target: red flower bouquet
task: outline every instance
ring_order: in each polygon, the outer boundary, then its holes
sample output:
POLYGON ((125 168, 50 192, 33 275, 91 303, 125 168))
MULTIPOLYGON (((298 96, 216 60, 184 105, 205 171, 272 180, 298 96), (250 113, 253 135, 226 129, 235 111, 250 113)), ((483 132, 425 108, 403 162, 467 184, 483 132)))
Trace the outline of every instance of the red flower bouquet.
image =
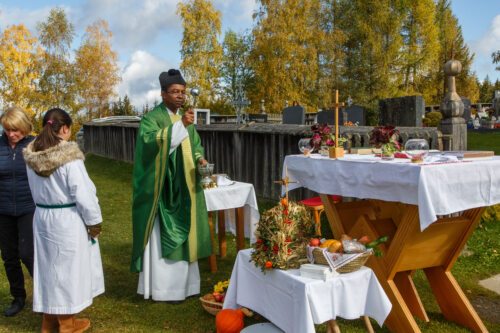
POLYGON ((371 133, 370 140, 370 144, 371 144, 378 148, 382 148, 382 155, 393 155, 395 152, 400 150, 401 148, 400 144, 398 140, 399 136, 399 131, 393 126, 378 126, 373 129, 371 133))
MULTIPOLYGON (((317 150, 324 146, 332 147, 335 146, 335 133, 332 128, 326 124, 314 124, 311 128, 313 135, 311 139, 311 146, 313 146, 315 150, 317 150)), ((338 141, 339 139, 339 146, 343 146, 343 143, 347 141, 347 139, 339 136, 338 141)))

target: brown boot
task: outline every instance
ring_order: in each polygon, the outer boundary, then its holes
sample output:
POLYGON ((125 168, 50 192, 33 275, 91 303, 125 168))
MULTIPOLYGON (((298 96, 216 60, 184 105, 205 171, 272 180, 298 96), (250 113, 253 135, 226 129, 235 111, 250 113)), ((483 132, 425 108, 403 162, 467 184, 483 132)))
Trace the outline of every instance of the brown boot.
POLYGON ((59 325, 58 322, 57 317, 56 315, 46 314, 44 313, 43 315, 41 333, 52 333, 57 330, 59 325))
POLYGON ((81 318, 83 319, 76 319, 74 315, 58 315, 59 329, 59 333, 81 333, 87 330, 90 326, 90 321, 87 319, 81 318))

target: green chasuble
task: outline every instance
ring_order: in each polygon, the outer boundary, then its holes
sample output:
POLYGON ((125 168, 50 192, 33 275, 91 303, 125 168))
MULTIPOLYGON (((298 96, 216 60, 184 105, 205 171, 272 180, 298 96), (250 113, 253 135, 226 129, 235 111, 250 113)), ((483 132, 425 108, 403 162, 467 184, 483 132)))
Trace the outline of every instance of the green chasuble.
POLYGON ((152 231, 156 215, 159 216, 160 225, 162 257, 169 259, 192 262, 211 254, 211 246, 207 212, 203 190, 200 184, 200 176, 196 169, 198 160, 203 156, 203 150, 199 136, 193 125, 186 127, 189 136, 177 147, 173 153, 169 154, 170 149, 173 123, 182 119, 180 115, 169 115, 168 111, 162 103, 144 116, 141 121, 136 143, 133 177, 133 194, 132 211, 133 233, 133 249, 131 267, 131 271, 136 272, 142 271, 142 257, 152 231))

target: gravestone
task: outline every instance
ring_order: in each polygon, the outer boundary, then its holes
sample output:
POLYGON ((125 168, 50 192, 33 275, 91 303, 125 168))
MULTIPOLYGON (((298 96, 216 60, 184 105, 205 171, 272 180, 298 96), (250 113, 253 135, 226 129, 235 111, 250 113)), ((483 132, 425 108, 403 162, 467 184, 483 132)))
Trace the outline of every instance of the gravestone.
POLYGON ((359 126, 365 126, 366 122, 366 117, 364 108, 358 105, 353 105, 348 107, 345 109, 346 117, 344 122, 343 120, 341 124, 342 124, 346 121, 350 121, 354 124, 358 123, 359 126))
POLYGON ((257 114, 252 113, 248 114, 248 120, 249 122, 253 121, 257 123, 267 123, 268 119, 268 115, 264 113, 265 114, 257 114))
POLYGON ((422 118, 424 117, 425 107, 425 102, 422 96, 407 96, 403 97, 386 99, 379 100, 380 115, 379 120, 379 125, 389 125, 411 127, 422 127, 422 118))
POLYGON ((462 101, 464 105, 464 111, 463 118, 464 118, 466 122, 472 118, 471 115, 471 100, 465 97, 461 97, 462 101))
POLYGON ((286 107, 283 111, 282 123, 285 124, 298 124, 302 125, 305 124, 305 111, 303 107, 298 105, 296 106, 286 107))
MULTIPOLYGON (((331 110, 324 110, 326 111, 321 111, 317 113, 316 118, 316 122, 319 124, 323 124, 334 125, 335 123, 335 112, 331 110)), ((340 119, 342 118, 340 111, 339 113, 339 123, 342 123, 340 119)))

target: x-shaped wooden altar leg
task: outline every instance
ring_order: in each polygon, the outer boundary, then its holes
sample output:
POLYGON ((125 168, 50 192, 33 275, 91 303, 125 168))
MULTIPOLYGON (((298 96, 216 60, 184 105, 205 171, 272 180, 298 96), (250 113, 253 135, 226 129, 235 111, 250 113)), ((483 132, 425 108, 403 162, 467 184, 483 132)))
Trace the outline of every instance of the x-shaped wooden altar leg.
POLYGON ((381 258, 371 257, 366 265, 373 269, 393 306, 392 310, 385 323, 392 332, 421 332, 413 316, 416 316, 427 322, 429 320, 412 280, 412 272, 417 269, 423 269, 443 314, 447 319, 454 321, 476 332, 487 332, 486 328, 466 297, 450 271, 464 245, 478 224, 483 208, 470 209, 459 216, 442 218, 421 232, 417 206, 398 203, 379 202, 372 200, 358 202, 356 205, 365 205, 370 208, 357 214, 342 212, 342 204, 335 204, 325 195, 321 195, 325 208, 325 212, 335 237, 345 233, 353 237, 368 236, 372 239, 390 233, 390 243, 381 247, 385 255, 381 258))

